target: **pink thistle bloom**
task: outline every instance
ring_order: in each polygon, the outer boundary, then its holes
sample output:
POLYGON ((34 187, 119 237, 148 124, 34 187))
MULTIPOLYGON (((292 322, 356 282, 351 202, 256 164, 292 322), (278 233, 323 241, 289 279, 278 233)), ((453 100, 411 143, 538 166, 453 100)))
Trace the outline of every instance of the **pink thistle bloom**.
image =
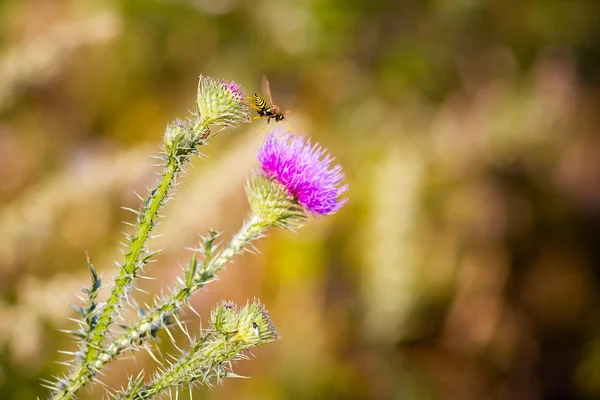
POLYGON ((226 90, 230 92, 231 96, 235 99, 240 102, 245 103, 246 99, 246 97, 245 93, 243 89, 240 85, 233 81, 222 81, 221 86, 226 90))
POLYGON ((341 185, 345 177, 340 165, 330 166, 334 159, 328 152, 317 143, 313 144, 301 136, 297 136, 290 133, 281 134, 276 129, 268 135, 258 154, 258 158, 265 175, 270 178, 276 180, 286 188, 289 194, 295 198, 305 209, 314 215, 329 215, 335 213, 346 203, 347 199, 340 200, 339 196, 348 190, 348 185, 341 185))

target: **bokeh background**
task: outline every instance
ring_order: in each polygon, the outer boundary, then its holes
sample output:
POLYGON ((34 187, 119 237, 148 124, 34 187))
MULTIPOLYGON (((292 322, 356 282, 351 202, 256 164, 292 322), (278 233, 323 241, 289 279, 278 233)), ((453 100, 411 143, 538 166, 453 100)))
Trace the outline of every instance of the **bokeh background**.
MULTIPOLYGON (((224 386, 193 391, 196 399, 599 399, 600 390, 600 3, 592 0, 388 0, 131 0, 17 0, 0 2, 0 399, 29 399, 48 395, 40 380, 65 372, 58 350, 74 350, 72 339, 57 330, 73 328, 69 303, 87 282, 86 251, 109 283, 120 255, 123 223, 133 217, 119 207, 139 207, 134 191, 142 193, 157 178, 153 159, 166 124, 193 109, 198 74, 240 82, 250 94, 259 89, 263 71, 270 79, 274 98, 292 112, 288 116, 292 129, 327 146, 346 170, 349 202, 337 215, 312 221, 296 233, 274 230, 257 245, 261 253, 239 256, 218 280, 193 298, 194 307, 204 315, 222 298, 242 303, 257 296, 266 304, 283 339, 253 352, 257 358, 237 364, 236 371, 253 379, 228 380, 224 386)), ((210 228, 222 231, 224 241, 238 229, 248 209, 242 186, 256 165, 255 154, 265 134, 266 121, 260 120, 242 128, 223 132, 204 151, 208 161, 197 160, 166 208, 153 248, 165 248, 148 274, 159 279, 141 285, 154 294, 171 285, 202 234, 210 228)), ((142 352, 108 366, 102 381, 114 389, 126 384, 127 376, 157 366, 148 354, 142 352)), ((102 399, 104 389, 96 385, 80 393, 83 399, 102 399)), ((191 330, 198 329, 199 318, 187 315, 191 330)), ((163 354, 175 350, 163 340, 163 354)), ((138 293, 140 304, 152 298, 138 293)))

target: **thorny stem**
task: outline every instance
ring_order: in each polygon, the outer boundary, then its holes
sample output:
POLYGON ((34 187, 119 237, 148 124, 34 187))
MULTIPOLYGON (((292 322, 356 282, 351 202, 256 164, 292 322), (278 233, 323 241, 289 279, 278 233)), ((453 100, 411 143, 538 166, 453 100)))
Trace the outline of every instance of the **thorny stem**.
MULTIPOLYGON (((139 400, 150 399, 156 396, 170 387, 179 385, 185 381, 185 377, 189 376, 188 365, 180 362, 174 364, 162 374, 158 376, 151 384, 143 385, 140 380, 138 388, 136 385, 131 386, 127 392, 118 400, 139 400)), ((195 366, 196 373, 207 372, 211 369, 211 363, 216 363, 219 358, 219 351, 222 344, 218 342, 212 344, 208 341, 211 336, 211 332, 206 332, 201 338, 187 353, 187 361, 202 349, 203 361, 202 366, 198 365, 195 366)))
MULTIPOLYGON (((55 392, 53 399, 58 400, 72 399, 77 391, 91 380, 106 361, 104 361, 105 354, 102 350, 102 343, 109 328, 112 323, 119 308, 122 304, 121 300, 126 296, 138 271, 148 260, 152 253, 147 253, 146 257, 140 260, 142 254, 146 253, 145 244, 158 216, 158 212, 166 200, 178 174, 182 170, 183 162, 195 149, 191 148, 181 153, 172 152, 167 155, 163 174, 161 180, 150 192, 146 200, 144 209, 139 215, 136 232, 130 237, 128 250, 125 256, 125 260, 120 269, 120 274, 115 280, 111 293, 98 316, 97 323, 94 328, 88 335, 89 340, 86 344, 82 358, 64 381, 66 385, 59 391, 55 392)), ((197 130, 206 129, 206 126, 200 126, 197 130)))
POLYGON ((224 378, 242 377, 232 370, 233 363, 248 358, 246 352, 255 347, 261 346, 279 338, 277 331, 270 321, 268 314, 260 302, 255 301, 239 309, 232 302, 223 302, 211 312, 209 328, 201 330, 201 337, 197 340, 190 338, 191 343, 189 350, 184 351, 165 368, 160 368, 150 381, 146 383, 143 371, 135 378, 130 379, 127 389, 116 394, 115 399, 122 400, 141 400, 153 398, 163 393, 174 389, 177 393, 181 386, 187 384, 190 388, 196 384, 206 385, 212 387, 214 383, 221 384, 224 378))
POLYGON ((97 370, 105 364, 111 361, 124 351, 132 347, 132 343, 136 343, 146 336, 154 329, 159 328, 163 325, 164 317, 178 312, 181 305, 186 302, 194 292, 201 288, 208 282, 237 254, 241 253, 247 244, 260 237, 268 225, 257 216, 253 215, 232 239, 226 248, 221 251, 216 257, 209 261, 199 273, 191 286, 181 284, 170 297, 164 299, 153 309, 149 311, 134 325, 129 328, 119 337, 110 344, 102 351, 95 353, 95 359, 91 360, 97 370))

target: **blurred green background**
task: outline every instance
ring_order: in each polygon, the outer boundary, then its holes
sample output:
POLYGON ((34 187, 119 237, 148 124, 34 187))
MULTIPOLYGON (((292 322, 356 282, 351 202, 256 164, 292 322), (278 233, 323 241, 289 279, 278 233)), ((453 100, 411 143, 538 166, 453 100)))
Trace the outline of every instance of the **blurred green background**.
MULTIPOLYGON (((329 148, 347 173, 349 203, 337 215, 312 221, 296 234, 275 229, 257 245, 261 253, 239 256, 217 281, 194 297, 193 306, 204 315, 222 298, 242 303, 256 296, 266 304, 283 339, 253 352, 257 358, 237 364, 236 371, 253 379, 227 381, 224 386, 193 391, 197 399, 598 399, 600 393, 600 2, 589 0, 369 0, 161 0, 25 0, 0 3, 0 399, 28 399, 47 396, 39 379, 66 372, 57 350, 74 350, 74 342, 57 330, 74 328, 68 304, 87 282, 86 251, 108 283, 120 256, 123 222, 133 217, 119 207, 139 207, 134 191, 141 193, 156 180, 154 160, 165 125, 193 109, 198 74, 240 82, 250 94, 259 89, 262 72, 269 76, 274 99, 289 109, 290 127, 329 148)), ((256 164, 255 153, 265 134, 265 120, 222 133, 204 149, 208 162, 197 160, 167 206, 152 249, 165 248, 148 273, 159 279, 141 284, 146 291, 157 292, 173 283, 201 235, 211 228, 224 232, 224 241, 237 230, 248 210, 242 186, 256 164)), ((157 366, 145 352, 109 365, 102 381, 114 389, 126 384, 127 376, 157 366)), ((101 386, 81 392, 81 399, 103 398, 101 386)), ((199 328, 198 317, 187 315, 192 330, 199 328)), ((152 297, 138 293, 141 305, 152 297)), ((164 353, 174 350, 163 340, 164 353)))

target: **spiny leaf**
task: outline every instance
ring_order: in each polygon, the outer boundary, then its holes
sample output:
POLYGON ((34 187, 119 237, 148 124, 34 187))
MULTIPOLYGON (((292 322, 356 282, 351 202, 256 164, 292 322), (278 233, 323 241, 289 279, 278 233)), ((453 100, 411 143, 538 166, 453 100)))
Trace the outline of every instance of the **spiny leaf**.
POLYGON ((82 316, 84 316, 87 314, 86 309, 85 309, 82 307, 75 304, 70 304, 70 306, 74 311, 82 316))
POLYGON ((191 258, 189 267, 185 274, 186 280, 186 287, 190 288, 193 286, 195 279, 198 265, 196 257, 196 254, 194 253, 191 258))
POLYGON ((141 264, 146 264, 150 261, 150 257, 151 258, 160 252, 160 250, 155 250, 157 251, 148 251, 141 260, 141 264))
POLYGON ((213 250, 214 241, 215 241, 219 234, 216 231, 210 230, 207 238, 205 238, 204 249, 204 265, 206 265, 211 261, 213 250))
POLYGON ((101 280, 96 271, 88 255, 87 260, 88 266, 90 270, 91 278, 92 282, 92 286, 91 288, 92 292, 96 292, 100 289, 101 285, 101 280))

